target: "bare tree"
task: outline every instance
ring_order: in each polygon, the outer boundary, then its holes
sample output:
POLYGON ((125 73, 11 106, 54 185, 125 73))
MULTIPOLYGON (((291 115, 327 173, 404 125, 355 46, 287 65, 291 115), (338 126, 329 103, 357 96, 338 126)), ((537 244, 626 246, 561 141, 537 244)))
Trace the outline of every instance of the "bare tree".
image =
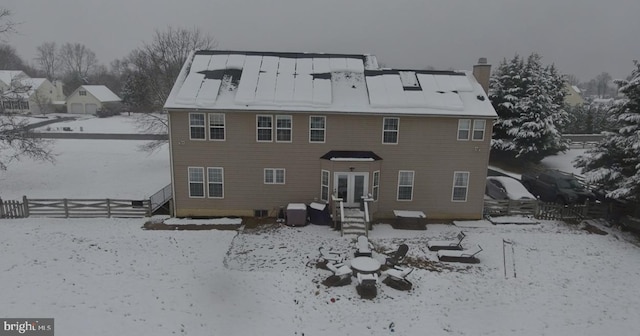
POLYGON ((50 81, 57 79, 56 74, 61 65, 61 60, 57 52, 57 47, 55 42, 46 42, 37 47, 37 53, 35 59, 39 67, 39 68, 50 81))
POLYGON ((26 70, 27 66, 17 53, 16 49, 9 45, 4 44, 0 44, 0 70, 22 70, 22 71, 26 70))
MULTIPOLYGON (((138 129, 144 133, 151 134, 164 134, 168 133, 168 120, 166 114, 150 113, 142 113, 137 116, 136 123, 138 129)), ((167 143, 167 140, 153 140, 138 146, 140 150, 151 153, 157 150, 167 143)))
POLYGON ((132 74, 137 80, 145 79, 146 100, 151 102, 150 111, 158 111, 162 108, 179 73, 190 52, 196 49, 213 49, 218 45, 213 37, 203 33, 197 28, 189 29, 168 27, 166 31, 156 31, 152 42, 132 52, 129 56, 128 61, 132 68, 132 74))
MULTIPOLYGON (((29 126, 28 119, 22 118, 18 118, 5 112, 5 104, 12 103, 10 95, 17 97, 31 89, 24 85, 19 80, 11 81, 10 87, 0 93, 0 170, 5 170, 10 162, 25 156, 38 160, 54 161, 54 156, 50 148, 50 141, 35 136, 29 126)), ((10 12, 0 8, 0 38, 6 34, 14 32, 14 23, 9 20, 10 12)))
POLYGON ((37 106, 39 110, 42 115, 45 115, 54 111, 54 106, 51 100, 48 96, 42 94, 37 90, 34 91, 33 100, 34 102, 37 106))
POLYGON ((0 8, 0 40, 4 40, 2 38, 6 35, 10 33, 15 33, 16 29, 17 23, 16 23, 10 19, 11 15, 12 14, 10 10, 2 8, 0 8))
MULTIPOLYGON (((138 122, 139 128, 148 133, 168 133, 168 124, 165 116, 151 113, 161 111, 166 100, 180 71, 191 51, 198 49, 214 49, 217 45, 216 40, 210 35, 203 33, 197 28, 189 29, 168 27, 165 31, 156 31, 151 43, 145 43, 142 47, 135 50, 124 60, 119 65, 126 79, 121 92, 123 101, 128 108, 138 112, 144 112, 149 114, 140 117, 138 122)), ((154 141, 141 146, 141 150, 153 151, 159 148, 168 141, 154 141)))
POLYGON ((62 66, 67 75, 72 74, 77 76, 80 78, 87 78, 92 71, 97 67, 98 63, 95 53, 84 45, 79 43, 72 44, 70 43, 66 43, 60 47, 59 58, 61 60, 62 66))

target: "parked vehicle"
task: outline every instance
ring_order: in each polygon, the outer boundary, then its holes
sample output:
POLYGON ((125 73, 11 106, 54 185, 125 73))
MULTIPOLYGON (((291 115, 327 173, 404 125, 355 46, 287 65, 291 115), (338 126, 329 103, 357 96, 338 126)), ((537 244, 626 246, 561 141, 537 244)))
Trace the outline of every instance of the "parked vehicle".
POLYGON ((486 189, 485 193, 493 199, 502 200, 506 199, 515 200, 534 200, 537 198, 529 192, 519 181, 511 177, 503 176, 488 176, 486 184, 486 189))
POLYGON ((588 200, 595 201, 596 197, 593 193, 585 188, 584 184, 579 181, 575 175, 557 170, 546 170, 535 174, 523 174, 521 178, 522 184, 535 196, 546 202, 554 202, 562 204, 567 204, 582 203, 588 200))

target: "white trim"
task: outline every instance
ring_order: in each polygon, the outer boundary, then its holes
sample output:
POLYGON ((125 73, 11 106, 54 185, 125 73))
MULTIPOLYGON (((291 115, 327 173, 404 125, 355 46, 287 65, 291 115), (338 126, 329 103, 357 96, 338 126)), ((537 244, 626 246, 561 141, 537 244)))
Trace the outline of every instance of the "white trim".
POLYGON ((195 141, 206 141, 207 137, 207 117, 206 113, 198 112, 190 112, 188 117, 189 135, 189 139, 195 141), (203 131, 203 138, 192 138, 192 133, 191 131, 192 127, 202 127, 203 131), (191 123, 191 116, 194 115, 202 115, 203 117, 203 124, 202 126, 198 125, 193 126, 191 123))
POLYGON ((284 143, 291 143, 293 140, 293 119, 292 115, 276 115, 275 117, 275 121, 274 125, 275 130, 274 135, 275 133, 275 142, 284 143), (278 130, 280 129, 285 130, 289 130, 290 134, 290 139, 288 140, 278 140, 278 130), (278 125, 278 119, 284 117, 284 119, 288 119, 290 123, 290 127, 288 128, 279 128, 278 125))
POLYGON ((379 193, 380 187, 379 189, 380 181, 380 171, 378 170, 373 172, 372 181, 372 197, 375 203, 379 200, 379 193), (377 185, 376 182, 376 175, 377 177, 377 185), (376 189, 377 191, 377 196, 376 193, 376 189))
POLYGON ((207 114, 208 122, 208 139, 211 141, 226 141, 226 118, 225 113, 209 113, 207 114), (221 139, 212 139, 211 136, 211 130, 212 128, 217 129, 222 128, 223 132, 223 138, 221 139), (222 127, 218 126, 212 126, 211 121, 211 116, 213 115, 221 115, 222 117, 222 127))
POLYGON ((482 141, 484 140, 484 136, 486 132, 486 120, 482 119, 475 119, 477 120, 473 120, 473 126, 471 134, 471 137, 472 141, 482 141), (480 131, 482 132, 482 136, 480 139, 476 139, 475 137, 475 133, 476 131, 480 131), (476 123, 480 123, 481 122, 484 124, 482 128, 480 129, 481 128, 476 129, 476 123))
POLYGON ((472 123, 471 119, 458 119, 458 126, 456 135, 456 139, 459 141, 468 141, 470 137, 471 133, 472 123), (468 128, 464 128, 466 129, 461 128, 461 125, 463 121, 468 121, 468 128), (463 131, 467 131, 467 137, 465 138, 461 138, 460 136, 460 132, 463 131))
POLYGON ((282 185, 286 184, 286 169, 284 168, 264 168, 263 173, 263 183, 266 184, 275 184, 282 185), (266 174, 267 170, 272 172, 273 182, 267 182, 266 174), (282 170, 283 174, 283 181, 281 182, 277 182, 277 172, 282 170))
POLYGON ((334 158, 336 157, 332 158, 331 157, 330 161, 347 162, 369 162, 376 161, 372 158, 334 158))
POLYGON ((273 142, 273 131, 274 127, 273 120, 273 116, 271 115, 260 114, 256 115, 256 141, 259 142, 273 142), (267 129, 267 127, 263 127, 261 128, 257 125, 259 125, 259 118, 262 117, 267 117, 269 118, 271 123, 271 127, 269 129, 271 130, 270 135, 270 140, 259 140, 259 130, 262 129, 267 129))
POLYGON ((189 198, 205 198, 206 194, 207 194, 206 187, 205 182, 206 184, 204 169, 204 167, 195 167, 189 166, 188 169, 187 173, 188 189, 188 194, 189 198), (191 187, 191 183, 201 183, 202 185, 203 196, 192 196, 191 187), (193 169, 198 169, 201 171, 202 175, 202 181, 193 182, 191 181, 191 177, 190 170, 193 169))
POLYGON ((207 167, 207 193, 206 191, 207 198, 218 199, 223 199, 224 197, 224 168, 222 167, 207 167), (220 182, 213 182, 213 183, 222 185, 222 195, 220 196, 211 196, 210 193, 210 186, 212 183, 209 178, 210 178, 209 171, 213 169, 219 169, 221 172, 222 181, 220 182))
POLYGON ((400 118, 398 117, 383 117, 382 134, 382 144, 391 145, 397 145, 399 142, 399 132, 400 132, 399 128, 400 118), (395 130, 385 130, 385 121, 388 119, 396 119, 397 121, 397 129, 395 130), (385 132, 395 132, 396 134, 396 142, 385 142, 385 132))
POLYGON ((309 143, 324 143, 326 142, 327 120, 326 116, 311 115, 310 117, 309 115, 309 143), (323 132, 323 140, 321 141, 312 141, 311 138, 311 134, 313 130, 317 131, 322 130, 323 132), (324 128, 320 129, 321 128, 312 128, 312 121, 311 123, 312 118, 322 118, 324 122, 323 121, 324 128))
POLYGON ((330 171, 322 169, 321 172, 321 189, 320 198, 322 201, 326 201, 328 202, 331 195, 330 182, 331 182, 330 177, 330 171), (327 197, 325 200, 323 197, 323 188, 325 188, 326 186, 327 192, 327 197), (327 185, 323 184, 323 180, 324 176, 325 172, 327 177, 327 182, 326 184, 327 185))
POLYGON ((470 174, 470 172, 466 171, 454 171, 453 178, 452 190, 451 199, 452 202, 467 202, 469 190, 470 174), (455 200, 454 197, 454 192, 456 188, 464 188, 465 190, 465 196, 464 200, 455 200), (466 184, 465 186, 456 186, 456 175, 459 174, 465 174, 467 175, 466 184))
POLYGON ((411 201, 413 200, 413 196, 415 181, 415 171, 409 170, 400 170, 398 173, 397 194, 397 201, 402 201, 400 202, 407 201, 411 201), (411 190, 411 198, 409 199, 401 199, 399 198, 400 194, 400 187, 407 187, 410 185, 402 185, 400 184, 401 178, 402 173, 411 173, 411 186, 410 184, 411 190))

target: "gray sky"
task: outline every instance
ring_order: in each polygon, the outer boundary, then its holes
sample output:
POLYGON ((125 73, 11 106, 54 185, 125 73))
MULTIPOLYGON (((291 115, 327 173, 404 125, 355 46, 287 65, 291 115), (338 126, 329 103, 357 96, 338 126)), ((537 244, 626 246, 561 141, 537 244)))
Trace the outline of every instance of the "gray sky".
POLYGON ((439 0, 225 0, 3 0, 0 6, 12 10, 14 21, 22 22, 18 34, 7 37, 9 44, 15 47, 23 58, 32 61, 37 46, 46 41, 82 43, 95 52, 101 63, 107 65, 114 59, 123 57, 144 42, 150 42, 155 29, 164 29, 169 25, 188 28, 196 27, 215 36, 219 44, 218 49, 271 51, 298 51, 340 53, 372 53, 387 67, 420 69, 429 66, 440 68, 470 69, 479 57, 487 57, 495 67, 503 58, 511 58, 516 53, 527 56, 532 52, 542 54, 544 63, 555 63, 562 73, 575 74, 583 82, 607 71, 615 78, 628 76, 633 68, 632 59, 640 59, 640 0, 439 0))

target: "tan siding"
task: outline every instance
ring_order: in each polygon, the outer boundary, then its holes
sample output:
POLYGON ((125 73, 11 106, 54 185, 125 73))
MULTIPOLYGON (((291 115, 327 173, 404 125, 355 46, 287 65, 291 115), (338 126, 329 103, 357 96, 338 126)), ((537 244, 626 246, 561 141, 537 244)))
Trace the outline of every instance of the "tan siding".
POLYGON ((431 218, 477 218, 481 217, 491 130, 488 122, 484 141, 456 141, 458 118, 412 117, 400 117, 399 143, 395 145, 382 144, 382 116, 327 114, 326 143, 308 143, 309 114, 299 113, 293 115, 293 141, 289 143, 256 143, 256 114, 267 114, 248 112, 226 112, 226 141, 189 141, 188 112, 171 112, 171 139, 173 148, 175 201, 178 216, 234 214, 255 209, 265 209, 275 213, 279 207, 291 202, 310 202, 320 197, 320 169, 328 169, 331 173, 330 189, 333 189, 333 173, 354 167, 354 171, 369 171, 369 188, 371 188, 373 170, 380 170, 380 197, 375 207, 381 215, 388 214, 395 209, 422 210, 431 218), (223 167, 225 175, 225 199, 188 199, 187 166, 206 167, 223 167), (372 151, 384 159, 374 163, 350 162, 330 162, 319 158, 330 150, 351 150, 372 151), (454 171, 470 171, 470 183, 467 203, 451 202, 454 171), (415 170, 414 196, 412 201, 396 201, 399 170, 415 170), (286 185, 264 185, 263 180, 263 168, 286 168, 286 185))

